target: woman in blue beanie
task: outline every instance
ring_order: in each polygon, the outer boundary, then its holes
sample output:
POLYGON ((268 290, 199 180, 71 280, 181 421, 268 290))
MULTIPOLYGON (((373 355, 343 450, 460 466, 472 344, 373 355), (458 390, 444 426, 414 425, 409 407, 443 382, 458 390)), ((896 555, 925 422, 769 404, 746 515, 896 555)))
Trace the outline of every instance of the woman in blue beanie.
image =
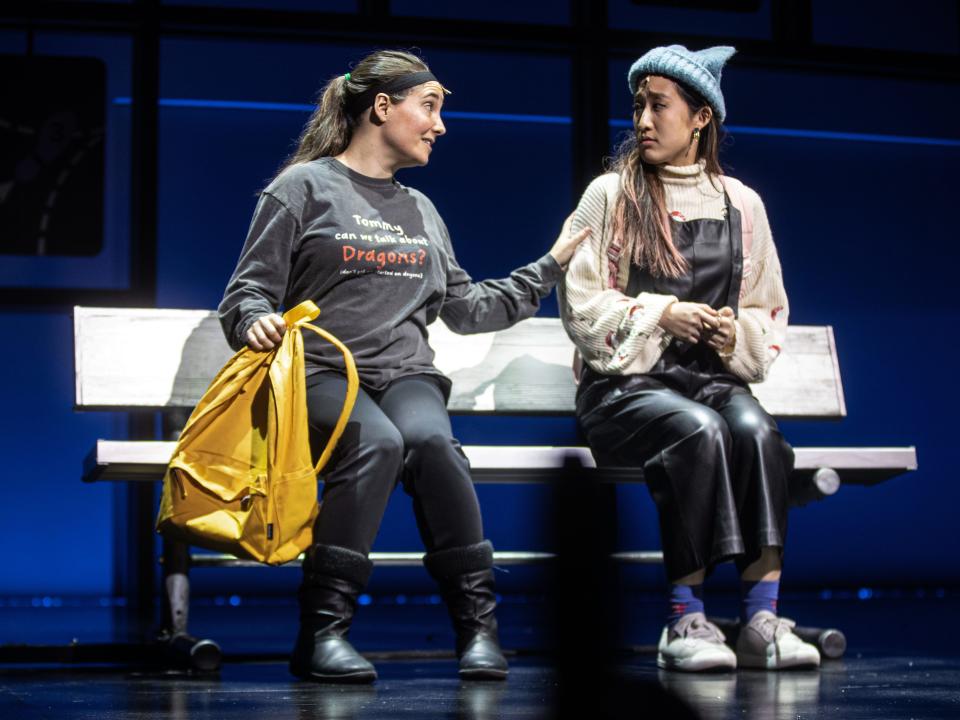
POLYGON ((659 667, 693 672, 742 666, 775 669, 819 665, 819 651, 790 632, 794 623, 775 614, 787 522, 787 479, 793 467, 793 453, 772 419, 751 394, 747 383, 761 381, 782 348, 789 310, 780 265, 763 205, 756 192, 722 173, 718 159, 719 136, 726 111, 720 84, 721 70, 735 48, 715 47, 697 52, 676 45, 653 49, 635 62, 627 75, 633 106, 634 135, 621 149, 611 171, 591 182, 575 213, 574 229, 593 228, 592 239, 575 254, 561 287, 563 323, 583 359, 577 398, 577 417, 599 465, 643 466, 648 487, 658 507, 666 572, 671 583, 669 616, 658 646, 659 667), (734 652, 704 613, 701 583, 718 562, 734 559, 743 579, 742 627, 734 652))

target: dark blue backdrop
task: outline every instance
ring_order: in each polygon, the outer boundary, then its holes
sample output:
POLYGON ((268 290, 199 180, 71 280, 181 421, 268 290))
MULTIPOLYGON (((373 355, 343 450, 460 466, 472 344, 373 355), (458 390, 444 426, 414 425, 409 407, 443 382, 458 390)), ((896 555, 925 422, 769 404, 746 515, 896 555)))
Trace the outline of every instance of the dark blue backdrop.
MULTIPOLYGON (((921 470, 871 489, 843 487, 834 499, 792 512, 785 583, 795 586, 922 584, 956 584, 960 567, 952 551, 960 491, 954 483, 952 410, 959 399, 952 373, 954 266, 960 259, 952 216, 956 182, 949 173, 960 156, 957 85, 916 80, 738 66, 736 57, 723 76, 732 136, 724 154, 727 167, 764 197, 782 260, 795 323, 834 325, 849 416, 839 423, 784 423, 788 439, 802 445, 917 445, 921 470)), ((214 308, 243 241, 256 194, 289 152, 321 84, 372 48, 362 46, 169 39, 162 41, 161 73, 158 307, 214 308), (208 100, 232 101, 229 107, 209 107, 208 100)), ((477 278, 502 275, 546 251, 582 187, 571 192, 570 64, 563 57, 423 48, 422 53, 453 92, 446 104, 448 130, 427 168, 404 171, 400 180, 427 192, 447 220, 461 264, 477 278), (510 120, 477 117, 471 113, 514 115, 510 120)), ((123 438, 127 429, 122 414, 73 412, 72 325, 68 311, 3 311, 9 371, 3 422, 5 501, 0 504, 0 540, 7 549, 0 596, 110 595, 115 558, 127 550, 114 544, 114 512, 122 506, 125 488, 79 483, 81 460, 97 438, 123 438)), ((37 53, 101 56, 108 68, 107 231, 113 239, 105 267, 78 270, 73 285, 124 286, 127 251, 130 46, 124 39, 40 33, 35 39, 37 53)), ((543 548, 544 490, 537 488, 480 487, 489 536, 500 549, 543 548)), ((641 18, 629 2, 610 2, 611 23, 630 26, 769 38, 769 4, 737 24, 716 25, 714 13, 658 9, 641 18)), ((454 419, 463 443, 563 444, 577 441, 572 419, 454 419)), ((950 3, 913 2, 926 27, 902 27, 898 45, 957 53, 956 6, 950 3)), ((237 573, 197 572, 197 592, 286 592, 296 580, 294 572, 261 570, 237 573)), ((656 546, 656 518, 644 488, 621 488, 620 523, 624 543, 634 547, 656 546)), ((833 4, 814 2, 816 38, 823 43, 882 44, 833 4)), ((408 499, 398 492, 387 513, 377 550, 419 548, 408 499)), ((567 23, 570 18, 516 3, 495 3, 476 18, 567 23)), ((625 61, 611 61, 610 113, 615 122, 629 117, 625 61)), ((428 587, 418 570, 379 571, 374 588, 428 587)), ((500 581, 507 589, 535 589, 538 574, 524 570, 500 581)), ((24 34, 0 31, 0 52, 25 52, 24 34)), ((437 4, 394 0, 394 12, 422 16, 437 4)), ((638 582, 660 583, 660 570, 637 570, 638 582)), ((43 266, 35 278, 20 278, 20 284, 44 285, 43 266)), ((552 297, 543 314, 557 315, 552 297)), ((623 129, 613 122, 611 143, 623 129)))

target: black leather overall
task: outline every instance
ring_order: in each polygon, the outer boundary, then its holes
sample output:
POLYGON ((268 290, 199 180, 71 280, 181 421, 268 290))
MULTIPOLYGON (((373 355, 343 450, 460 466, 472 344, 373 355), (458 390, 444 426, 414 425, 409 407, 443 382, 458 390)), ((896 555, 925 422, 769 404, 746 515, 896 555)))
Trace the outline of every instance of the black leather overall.
MULTIPOLYGON (((741 570, 758 558, 763 546, 783 547, 787 525, 787 478, 793 467, 793 452, 780 433, 773 418, 757 403, 745 382, 726 371, 718 354, 704 343, 691 344, 675 339, 648 373, 631 375, 602 375, 585 366, 577 395, 577 417, 599 465, 643 466, 646 482, 658 509, 667 577, 672 581, 734 557, 741 570)), ((743 264, 740 214, 727 200, 727 219, 671 222, 673 242, 688 264, 688 272, 678 279, 652 277, 645 269, 631 266, 627 295, 647 292, 674 295, 681 301, 702 302, 716 309, 726 305, 737 311, 743 264)))

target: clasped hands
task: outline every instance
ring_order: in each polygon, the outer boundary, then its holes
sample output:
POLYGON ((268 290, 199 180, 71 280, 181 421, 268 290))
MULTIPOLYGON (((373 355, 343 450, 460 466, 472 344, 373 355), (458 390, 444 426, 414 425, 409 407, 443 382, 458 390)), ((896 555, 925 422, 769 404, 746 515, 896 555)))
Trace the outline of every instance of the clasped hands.
POLYGON ((660 326, 670 334, 693 345, 702 341, 719 353, 731 352, 736 338, 735 314, 731 307, 725 306, 717 310, 703 303, 684 302, 676 301, 669 305, 663 313, 659 322, 660 326))

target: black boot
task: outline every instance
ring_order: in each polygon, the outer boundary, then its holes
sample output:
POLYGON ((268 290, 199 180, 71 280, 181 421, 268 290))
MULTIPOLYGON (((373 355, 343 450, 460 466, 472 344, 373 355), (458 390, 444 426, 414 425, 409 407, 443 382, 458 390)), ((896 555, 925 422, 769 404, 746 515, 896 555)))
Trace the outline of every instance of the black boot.
POLYGON ((370 683, 378 678, 374 667, 355 650, 346 638, 350 628, 358 597, 368 581, 372 568, 372 562, 362 554, 342 547, 315 544, 308 549, 303 564, 303 581, 299 590, 300 628, 290 662, 290 672, 299 678, 323 682, 370 683))
POLYGON ((465 679, 490 680, 504 680, 508 673, 508 665, 499 645, 496 620, 494 614, 496 604, 493 588, 493 549, 488 540, 474 545, 451 548, 427 554, 424 559, 425 568, 438 583, 452 621, 456 636, 456 649, 459 660, 459 675, 465 679))

